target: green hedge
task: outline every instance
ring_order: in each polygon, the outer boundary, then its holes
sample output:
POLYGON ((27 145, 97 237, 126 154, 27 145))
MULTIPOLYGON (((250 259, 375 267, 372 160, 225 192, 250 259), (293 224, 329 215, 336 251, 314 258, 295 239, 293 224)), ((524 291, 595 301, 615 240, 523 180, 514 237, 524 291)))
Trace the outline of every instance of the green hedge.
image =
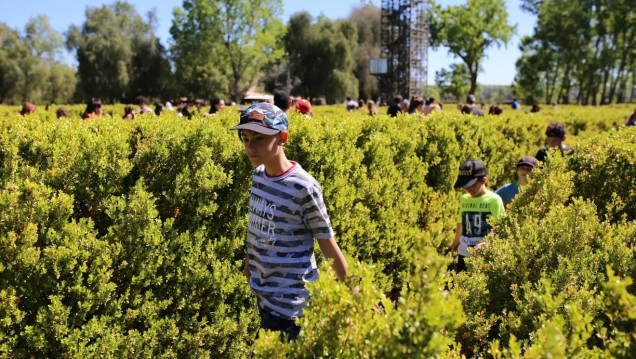
POLYGON ((293 114, 286 153, 320 181, 338 240, 362 293, 356 297, 323 266, 321 279, 311 286, 313 302, 306 312, 301 340, 282 344, 270 333, 259 332, 255 301, 242 274, 248 201, 252 169, 234 132, 227 130, 239 118, 233 110, 214 117, 179 118, 173 114, 140 116, 133 121, 119 121, 116 106, 102 120, 58 119, 43 111, 24 118, 9 110, 0 108, 0 257, 0 357, 245 357, 253 354, 264 357, 458 357, 633 356, 636 310, 631 280, 636 274, 632 245, 636 240, 634 185, 636 181, 634 163, 635 131, 621 128, 621 108, 599 109, 612 116, 581 116, 593 110, 568 107, 531 116, 510 110, 505 116, 477 118, 450 112, 426 117, 372 117, 331 107, 309 120, 293 114), (490 239, 485 255, 468 260, 469 271, 456 276, 446 270, 452 258, 445 254, 454 234, 459 192, 452 189, 459 163, 471 157, 482 159, 489 167, 489 187, 495 188, 512 180, 516 160, 535 151, 543 144, 545 126, 562 115, 578 152, 564 160, 555 155, 516 199, 490 239))

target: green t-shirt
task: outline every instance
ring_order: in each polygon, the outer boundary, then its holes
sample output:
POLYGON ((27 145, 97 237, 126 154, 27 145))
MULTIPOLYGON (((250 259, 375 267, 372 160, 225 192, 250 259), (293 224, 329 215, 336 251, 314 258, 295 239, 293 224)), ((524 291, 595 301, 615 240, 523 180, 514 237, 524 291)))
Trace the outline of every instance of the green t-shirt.
POLYGON ((459 221, 462 225, 462 229, 458 251, 459 254, 466 257, 471 255, 468 251, 468 247, 473 247, 482 242, 483 238, 490 232, 491 228, 487 221, 491 216, 496 219, 505 211, 501 197, 491 191, 486 190, 484 194, 478 197, 473 197, 467 193, 461 196, 460 201, 460 206, 459 221))

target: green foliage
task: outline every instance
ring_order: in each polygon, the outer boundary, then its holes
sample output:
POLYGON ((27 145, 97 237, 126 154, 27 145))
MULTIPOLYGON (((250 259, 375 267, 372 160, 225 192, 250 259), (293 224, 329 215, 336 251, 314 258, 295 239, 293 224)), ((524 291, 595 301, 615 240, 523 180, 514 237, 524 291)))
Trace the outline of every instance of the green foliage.
POLYGON ((545 103, 558 102, 568 103, 572 99, 581 104, 606 104, 614 102, 620 103, 628 100, 628 90, 634 86, 634 77, 636 73, 636 57, 632 50, 636 42, 636 32, 632 24, 636 15, 632 2, 625 0, 598 3, 585 1, 548 0, 544 1, 525 0, 523 6, 527 10, 537 16, 537 25, 532 36, 524 38, 521 45, 522 56, 517 62, 518 75, 515 80, 518 93, 535 101, 546 99, 545 103))
POLYGON ((73 25, 69 30, 66 42, 67 48, 76 52, 79 82, 77 91, 77 98, 81 102, 88 98, 96 97, 108 102, 131 101, 138 95, 157 97, 168 95, 168 80, 166 76, 170 75, 170 66, 163 47, 153 33, 152 14, 146 23, 129 2, 119 1, 112 4, 99 7, 87 7, 86 12, 86 19, 81 28, 73 25))
POLYGON ((435 81, 439 89, 441 95, 451 97, 456 102, 460 102, 467 93, 469 93, 469 72, 464 64, 450 64, 450 70, 442 69, 435 73, 435 81))
POLYGON ((345 21, 334 23, 322 15, 314 22, 312 16, 305 12, 301 12, 293 15, 288 22, 287 31, 284 42, 290 67, 289 69, 293 84, 292 92, 300 94, 304 97, 311 98, 325 97, 329 103, 333 103, 347 96, 358 98, 358 81, 354 75, 356 64, 355 56, 358 46, 358 38, 357 27, 353 22, 345 21))
POLYGON ((575 171, 574 181, 577 195, 587 198, 594 202, 598 209, 600 214, 610 216, 614 221, 623 218, 632 221, 636 219, 636 168, 634 164, 634 151, 636 151, 636 132, 632 129, 624 131, 612 132, 598 137, 593 140, 582 141, 578 155, 570 160, 571 168, 575 171))
POLYGON ((0 23, 0 42, 2 46, 0 50, 0 103, 20 103, 25 101, 36 102, 66 102, 71 100, 75 89, 76 82, 74 70, 62 62, 59 55, 63 45, 61 35, 51 27, 47 16, 42 15, 29 19, 23 32, 11 29, 4 24, 0 23))
POLYGON ((221 95, 227 95, 236 101, 255 83, 264 67, 270 62, 274 62, 283 56, 284 52, 278 39, 284 35, 284 27, 278 18, 281 11, 281 0, 253 1, 226 0, 220 1, 198 0, 184 0, 181 8, 176 8, 170 31, 174 41, 171 47, 172 57, 175 63, 177 81, 181 86, 180 93, 211 98, 221 95))
POLYGON ((224 357, 405 357, 634 357, 635 290, 631 283, 636 276, 633 172, 634 130, 613 130, 621 125, 627 106, 601 110, 566 106, 530 115, 516 110, 482 118, 460 115, 453 108, 427 117, 378 115, 371 120, 362 112, 347 113, 343 107, 316 107, 313 119, 291 114, 290 139, 284 150, 321 183, 338 242, 349 260, 351 276, 345 284, 338 282, 321 255, 320 280, 309 285, 312 299, 301 321, 303 331, 298 341, 282 343, 276 333, 259 332, 253 296, 241 273, 252 168, 234 132, 228 130, 238 119, 234 108, 212 117, 179 118, 173 113, 139 116, 134 121, 120 121, 123 105, 107 105, 102 119, 80 121, 81 106, 71 107, 70 117, 60 121, 44 111, 19 117, 16 107, 0 107, 0 357, 224 357), (494 189, 510 181, 518 158, 535 152, 543 144, 545 127, 555 119, 567 123, 568 143, 576 147, 576 154, 564 158, 555 150, 513 202, 487 239, 488 248, 467 260, 468 270, 458 275, 445 271, 452 258, 445 254, 453 236, 460 192, 452 189, 460 161, 479 157, 489 166, 488 187, 494 189))
POLYGON ((371 278, 375 278, 374 267, 359 265, 352 269, 352 278, 362 278, 359 282, 354 279, 349 281, 349 287, 335 281, 333 273, 323 266, 322 271, 327 274, 309 286, 312 299, 301 322, 303 329, 298 340, 286 343, 279 341, 276 333, 259 332, 259 338, 255 344, 255 352, 258 357, 276 358, 293 357, 301 358, 324 357, 365 358, 414 356, 443 357, 452 341, 452 334, 463 320, 460 304, 456 298, 444 296, 440 290, 439 281, 444 271, 444 261, 429 251, 421 254, 417 259, 409 289, 404 289, 399 302, 394 304, 378 291, 371 278), (354 293, 354 285, 359 290, 359 294, 354 293))
POLYGON ((466 4, 451 6, 442 9, 439 5, 435 4, 432 8, 431 27, 431 42, 435 47, 442 46, 447 47, 449 52, 463 61, 469 74, 469 93, 475 93, 477 88, 477 75, 486 50, 494 45, 498 47, 507 44, 510 38, 515 33, 515 26, 508 24, 508 15, 503 1, 467 0, 466 4))

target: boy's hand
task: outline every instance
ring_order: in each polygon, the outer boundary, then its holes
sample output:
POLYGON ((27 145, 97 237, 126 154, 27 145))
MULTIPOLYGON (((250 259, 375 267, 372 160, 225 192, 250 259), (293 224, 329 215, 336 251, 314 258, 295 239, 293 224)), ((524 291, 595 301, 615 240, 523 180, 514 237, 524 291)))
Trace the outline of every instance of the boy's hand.
POLYGON ((451 251, 457 251, 460 243, 458 242, 460 241, 454 241, 451 245, 450 247, 451 251))

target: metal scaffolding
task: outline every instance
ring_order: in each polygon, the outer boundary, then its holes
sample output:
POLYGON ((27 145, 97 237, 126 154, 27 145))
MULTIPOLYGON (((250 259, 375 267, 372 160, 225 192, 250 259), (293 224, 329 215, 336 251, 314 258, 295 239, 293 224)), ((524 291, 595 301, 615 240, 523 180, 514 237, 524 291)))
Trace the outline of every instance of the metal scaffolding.
POLYGON ((415 96, 425 96, 427 83, 429 28, 428 24, 430 4, 428 0, 383 0, 381 12, 381 56, 387 60, 387 73, 380 77, 380 86, 385 98, 390 98, 399 93, 407 98, 415 96))

